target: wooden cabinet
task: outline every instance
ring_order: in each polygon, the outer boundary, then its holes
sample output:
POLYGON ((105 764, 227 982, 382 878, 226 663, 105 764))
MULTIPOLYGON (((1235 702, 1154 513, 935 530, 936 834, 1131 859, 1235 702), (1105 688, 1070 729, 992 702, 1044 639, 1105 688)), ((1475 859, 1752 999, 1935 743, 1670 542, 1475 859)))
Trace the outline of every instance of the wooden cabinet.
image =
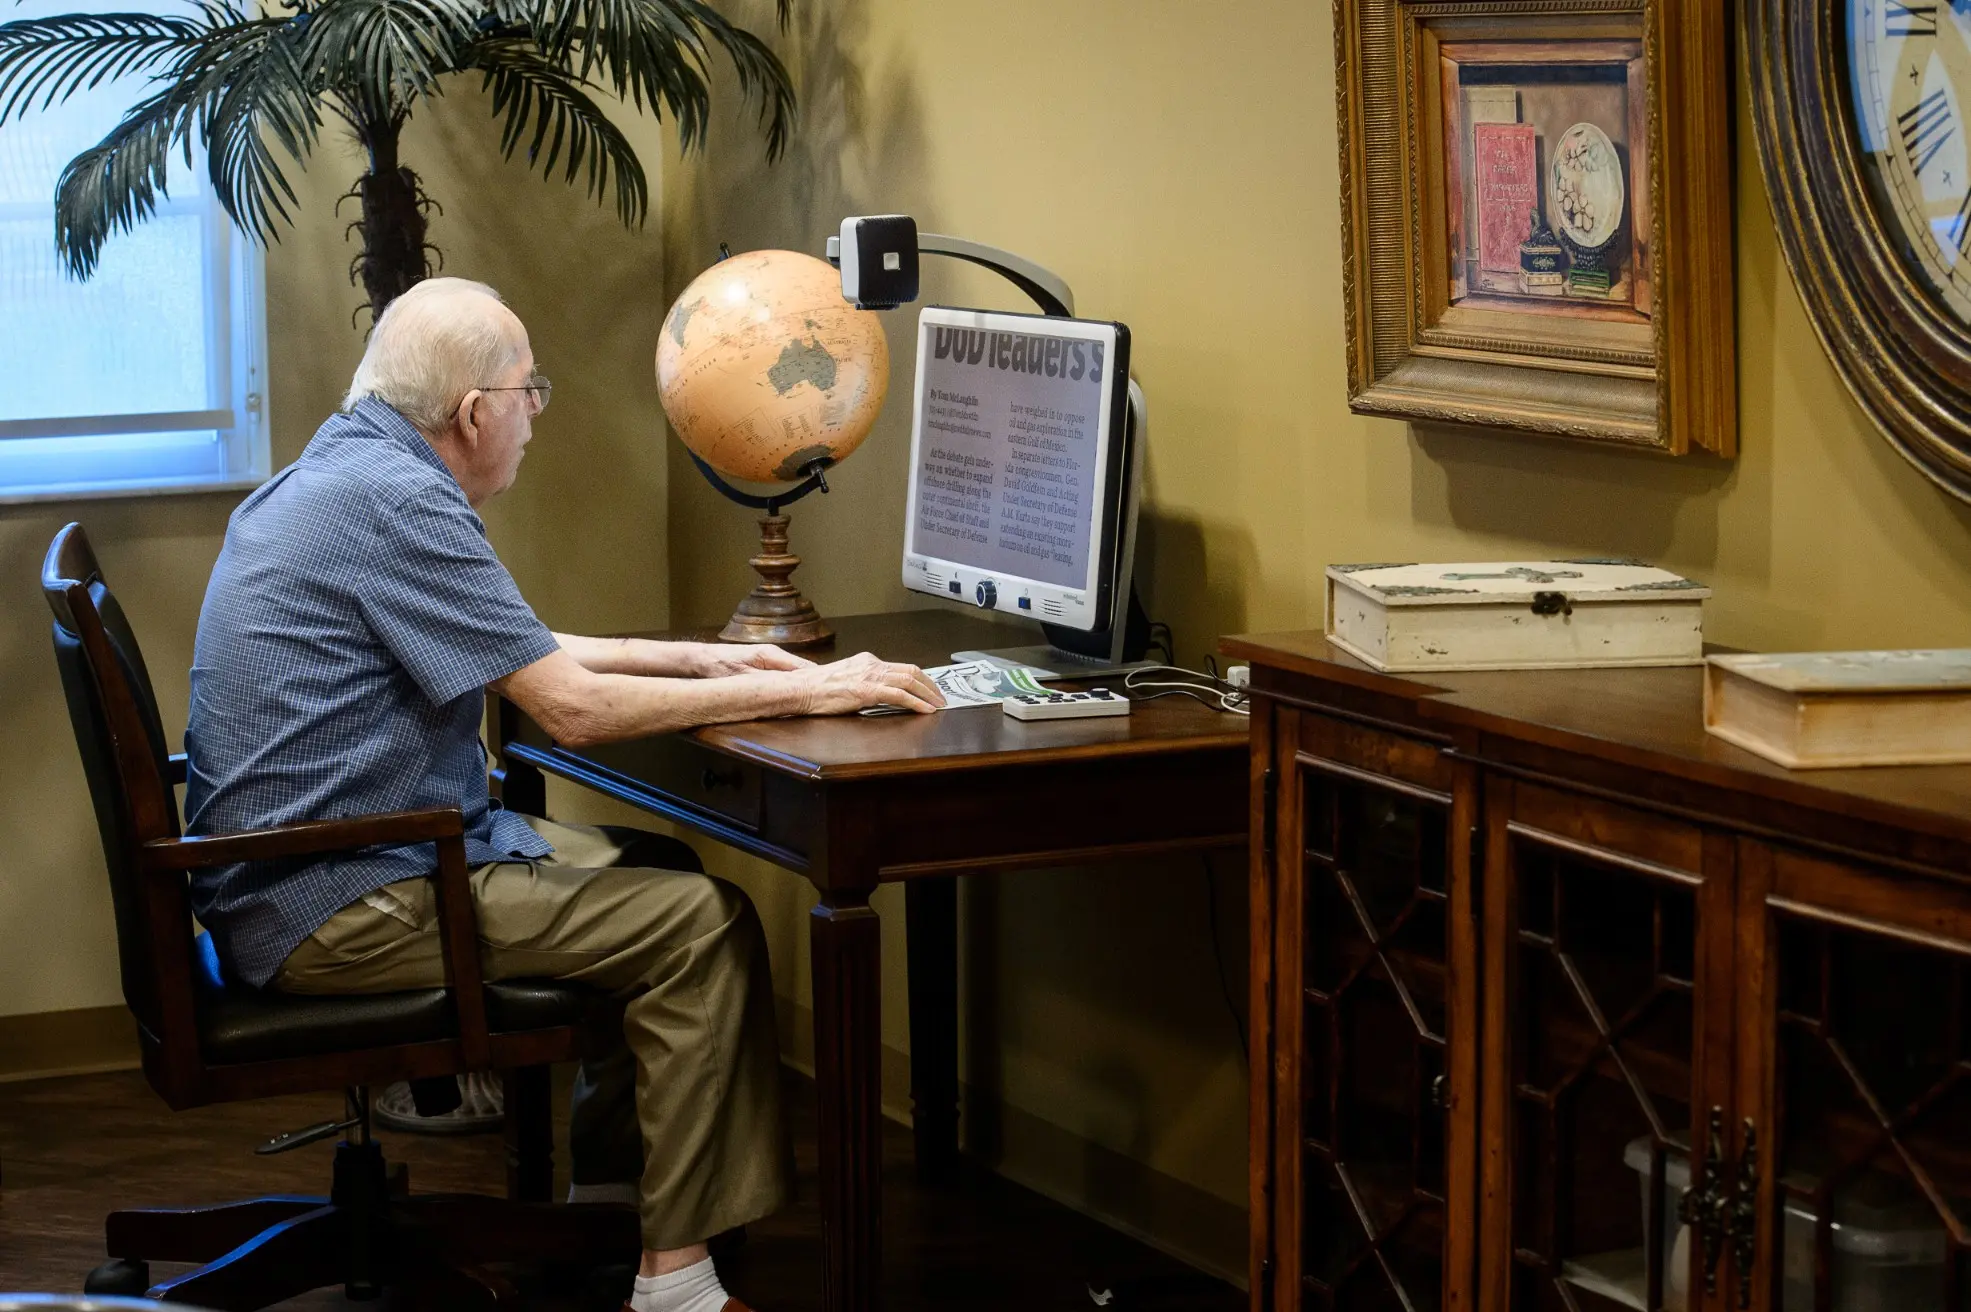
POLYGON ((1788 773, 1703 734, 1695 669, 1434 674, 1428 684, 1366 671, 1313 635, 1228 641, 1228 653, 1254 663, 1253 1305, 1256 1312, 1397 1309, 1971 1312, 1971 768, 1788 773))

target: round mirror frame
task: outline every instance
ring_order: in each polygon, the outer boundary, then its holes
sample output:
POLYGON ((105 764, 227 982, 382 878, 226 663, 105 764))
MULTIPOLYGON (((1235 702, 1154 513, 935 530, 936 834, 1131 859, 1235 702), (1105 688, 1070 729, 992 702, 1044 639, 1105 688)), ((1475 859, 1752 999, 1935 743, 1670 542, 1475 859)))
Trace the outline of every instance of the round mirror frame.
POLYGON ((1877 210, 1855 143, 1854 118, 1846 87, 1837 5, 1827 0, 1742 0, 1742 45, 1748 62, 1758 154, 1781 246, 1811 323, 1847 387, 1897 450, 1939 485, 1959 498, 1971 501, 1971 327, 1954 319, 1897 254, 1897 238, 1877 210))

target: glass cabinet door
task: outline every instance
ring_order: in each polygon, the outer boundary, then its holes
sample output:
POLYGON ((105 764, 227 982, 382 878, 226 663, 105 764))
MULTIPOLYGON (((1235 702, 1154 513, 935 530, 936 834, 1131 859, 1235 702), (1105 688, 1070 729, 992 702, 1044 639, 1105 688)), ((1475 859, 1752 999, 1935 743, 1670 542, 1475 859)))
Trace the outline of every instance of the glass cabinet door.
POLYGON ((1796 1312, 1971 1312, 1971 890, 1796 856, 1749 844, 1745 866, 1755 882, 1747 918, 1763 924, 1765 969, 1751 1025, 1763 1031, 1765 1108, 1753 1119, 1751 1151, 1741 1150, 1741 1185, 1760 1199, 1760 1257, 1741 1273, 1747 1304, 1796 1312))
POLYGON ((1300 1307, 1307 1309, 1438 1309, 1442 1304, 1446 1218, 1446 1138, 1448 903, 1450 796, 1400 782, 1303 761, 1298 771, 1301 854, 1301 1065, 1298 1082, 1300 1239, 1300 1307))
MULTIPOLYGON (((1526 785, 1500 787, 1528 823, 1487 814, 1501 878, 1488 881, 1488 954, 1500 942, 1488 981, 1501 992, 1487 1012, 1507 1050, 1491 1050, 1498 1069, 1486 1088, 1500 1149, 1492 1170, 1509 1178, 1510 1214, 1490 1219, 1486 1247, 1499 1264, 1511 1312, 1684 1312, 1704 1304, 1702 1264, 1690 1250, 1703 1239, 1685 1225, 1682 1201, 1711 1151, 1711 1106, 1728 1102, 1728 1053, 1706 1051, 1707 931, 1714 916, 1729 943, 1729 875, 1707 887, 1702 833, 1526 785)), ((1716 1004, 1728 1004, 1729 989, 1717 989, 1716 1004)))

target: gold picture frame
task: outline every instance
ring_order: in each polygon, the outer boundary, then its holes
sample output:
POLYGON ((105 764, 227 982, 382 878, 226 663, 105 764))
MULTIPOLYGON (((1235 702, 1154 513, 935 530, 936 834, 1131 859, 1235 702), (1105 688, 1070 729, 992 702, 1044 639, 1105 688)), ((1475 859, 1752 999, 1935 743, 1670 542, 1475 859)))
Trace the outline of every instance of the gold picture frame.
POLYGON ((1579 438, 1668 453, 1736 454, 1735 320, 1725 7, 1693 0, 1335 0, 1349 401, 1355 412, 1579 438))

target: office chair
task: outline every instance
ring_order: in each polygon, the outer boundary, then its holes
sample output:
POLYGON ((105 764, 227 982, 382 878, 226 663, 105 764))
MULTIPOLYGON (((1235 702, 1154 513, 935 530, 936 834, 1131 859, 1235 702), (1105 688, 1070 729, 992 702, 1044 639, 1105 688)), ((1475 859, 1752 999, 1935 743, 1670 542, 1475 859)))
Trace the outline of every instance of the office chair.
POLYGON ((636 1260, 641 1244, 634 1209, 608 1204, 552 1205, 548 1064, 580 1057, 621 1015, 601 993, 560 981, 484 981, 458 808, 440 808, 301 822, 231 834, 183 837, 173 788, 184 779, 185 757, 169 755, 150 679, 134 633, 104 578, 80 524, 69 524, 52 539, 41 581, 53 615, 53 645, 95 809, 109 874, 124 996, 138 1023, 143 1069, 151 1086, 173 1109, 342 1087, 346 1116, 281 1137, 261 1149, 278 1151, 348 1131, 337 1150, 327 1196, 274 1196, 181 1209, 113 1211, 105 1222, 108 1263, 91 1273, 85 1289, 244 1312, 339 1282, 353 1299, 404 1293, 414 1305, 511 1307, 516 1291, 494 1265, 539 1263, 594 1270, 636 1260), (434 841, 446 987, 377 995, 297 996, 226 983, 207 935, 193 932, 186 873, 244 860, 325 854, 378 844, 434 841), (369 1132, 366 1085, 409 1078, 428 1092, 479 1069, 505 1072, 509 1196, 410 1195, 405 1167, 390 1170, 369 1132), (149 1261, 201 1263, 188 1274, 151 1285, 149 1261))

